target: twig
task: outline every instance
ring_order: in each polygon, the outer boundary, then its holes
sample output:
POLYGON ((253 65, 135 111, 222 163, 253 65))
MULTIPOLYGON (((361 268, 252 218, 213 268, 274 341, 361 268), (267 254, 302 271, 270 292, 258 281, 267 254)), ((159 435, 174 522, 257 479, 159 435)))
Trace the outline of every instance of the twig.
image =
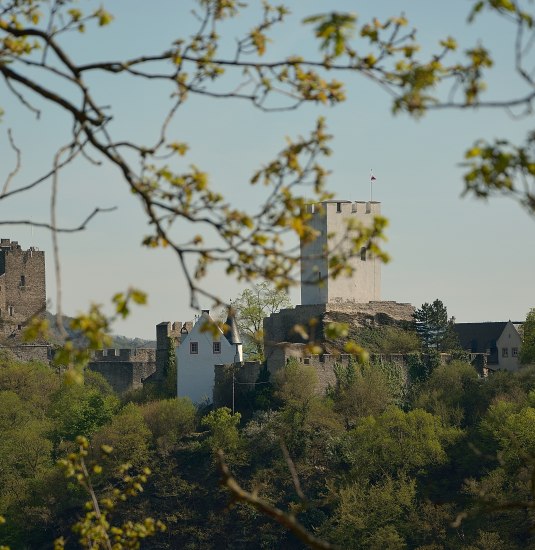
POLYGON ((9 142, 12 148, 16 154, 16 164, 15 168, 11 171, 7 177, 2 190, 1 196, 5 195, 8 189, 9 185, 16 174, 17 174, 21 167, 21 152, 19 148, 15 144, 12 133, 11 129, 7 130, 9 142))
POLYGON ((293 461, 290 455, 286 445, 282 437, 281 436, 280 442, 280 446, 285 460, 288 466, 292 479, 296 493, 305 504, 307 500, 302 490, 299 479, 298 474, 293 461))
POLYGON ((219 467, 222 477, 221 484, 228 488, 232 495, 233 499, 240 502, 244 502, 251 505, 264 514, 276 521, 289 531, 291 532, 310 548, 324 550, 333 550, 338 548, 334 545, 318 538, 311 533, 298 521, 294 515, 286 513, 254 494, 246 491, 240 486, 232 475, 224 460, 224 456, 223 451, 218 450, 219 463, 219 467))

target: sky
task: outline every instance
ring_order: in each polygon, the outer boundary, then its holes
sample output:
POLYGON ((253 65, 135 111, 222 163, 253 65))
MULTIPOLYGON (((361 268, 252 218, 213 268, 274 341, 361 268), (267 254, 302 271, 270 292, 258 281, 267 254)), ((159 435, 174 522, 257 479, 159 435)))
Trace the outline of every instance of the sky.
MULTIPOLYGON (((332 139, 333 154, 326 163, 331 172, 327 187, 341 200, 370 200, 370 169, 376 176, 373 199, 382 202, 382 212, 390 220, 385 248, 393 260, 382 268, 382 298, 416 305, 440 298, 458 322, 521 320, 535 303, 533 288, 535 220, 509 198, 496 198, 486 202, 462 196, 463 153, 476 139, 506 138, 519 143, 532 128, 532 118, 518 119, 501 110, 451 111, 431 112, 418 121, 403 115, 392 116, 390 99, 379 87, 357 75, 337 76, 346 82, 347 100, 337 107, 308 106, 292 112, 266 114, 243 102, 193 98, 179 111, 170 131, 177 140, 189 142, 190 149, 185 161, 208 171, 212 185, 242 209, 262 204, 262 191, 247 184, 252 174, 285 146, 285 136, 307 135, 318 116, 325 116, 332 139)), ((114 333, 153 339, 157 322, 191 320, 197 312, 190 308, 190 299, 177 259, 166 249, 148 250, 139 244, 149 230, 143 212, 116 169, 80 160, 63 171, 59 181, 59 222, 64 226, 76 226, 95 207, 117 207, 117 211, 96 217, 84 232, 60 236, 63 311, 70 315, 86 310, 91 302, 107 304, 114 293, 133 286, 147 291, 149 303, 113 326, 114 333)), ((299 23, 305 16, 333 9, 357 12, 360 20, 404 14, 418 30, 418 39, 426 49, 451 34, 466 48, 481 42, 491 49, 496 61, 485 98, 516 96, 522 89, 512 70, 514 34, 501 20, 486 15, 472 25, 465 24, 469 1, 453 0, 446 2, 378 0, 374 2, 295 0, 287 3, 292 13, 284 27, 273 33, 270 55, 274 58, 298 52, 310 57, 318 53, 310 31, 299 23)), ((116 16, 111 26, 64 38, 70 55, 80 62, 124 57, 165 50, 177 37, 190 34, 196 28, 190 1, 155 0, 149 4, 136 0, 116 0, 105 5, 116 16)), ((9 127, 22 154, 22 167, 11 187, 21 187, 51 168, 55 150, 69 139, 70 121, 58 109, 35 99, 42 112, 39 120, 10 95, 2 82, 0 86, 0 105, 5 111, 0 127, 0 183, 15 166, 15 156, 6 139, 9 127)), ((99 103, 113 105, 113 131, 128 138, 149 142, 155 138, 171 89, 156 83, 94 78, 99 103)), ((0 220, 24 219, 47 222, 49 218, 50 183, 32 191, 0 202, 0 220)), ((56 310, 56 291, 51 238, 48 230, 4 224, 0 236, 18 241, 24 249, 35 245, 46 252, 49 309, 56 310)), ((246 287, 216 270, 205 278, 205 288, 217 291, 223 300, 233 299, 246 287)), ((250 13, 224 25, 220 31, 230 38, 253 25, 254 19, 250 13)), ((299 289, 291 290, 292 303, 299 304, 299 289)), ((80 1, 80 7, 94 4, 80 1)), ((199 306, 211 308, 209 301, 199 306)))

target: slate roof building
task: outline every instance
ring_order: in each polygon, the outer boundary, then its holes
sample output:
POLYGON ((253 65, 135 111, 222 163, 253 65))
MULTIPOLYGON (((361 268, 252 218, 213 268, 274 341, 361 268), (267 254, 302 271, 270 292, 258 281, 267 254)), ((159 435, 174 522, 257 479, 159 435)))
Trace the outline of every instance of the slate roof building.
POLYGON ((455 330, 459 337, 460 342, 463 349, 472 353, 488 353, 487 364, 492 370, 517 370, 520 366, 518 358, 521 342, 521 337, 518 331, 522 323, 506 322, 489 322, 467 323, 455 323, 455 330))

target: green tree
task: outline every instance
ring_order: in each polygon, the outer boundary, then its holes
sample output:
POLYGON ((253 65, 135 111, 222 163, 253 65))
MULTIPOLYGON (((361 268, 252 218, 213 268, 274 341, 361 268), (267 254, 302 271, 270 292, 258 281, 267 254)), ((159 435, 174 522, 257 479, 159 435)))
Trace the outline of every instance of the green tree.
POLYGON ((535 363, 535 310, 533 307, 528 313, 522 327, 522 341, 519 358, 521 363, 525 365, 535 363))
POLYGON ((334 403, 333 408, 343 419, 346 429, 351 429, 362 417, 380 414, 392 403, 393 399, 386 379, 382 371, 374 365, 357 365, 352 361, 346 366, 336 364, 334 368, 336 379, 336 385, 332 394, 334 403))
POLYGON ((141 412, 145 422, 152 434, 153 440, 155 445, 163 455, 166 455, 174 449, 181 437, 193 431, 195 426, 196 412, 196 408, 188 398, 176 398, 149 402, 141 406, 141 412))
POLYGON ((233 413, 228 407, 223 407, 212 411, 201 420, 201 425, 205 427, 209 430, 209 435, 206 441, 209 448, 215 456, 219 450, 224 451, 228 461, 235 461, 239 458, 242 447, 242 440, 238 428, 241 418, 240 413, 233 413))
POLYGON ((242 338, 244 338, 244 351, 249 359, 254 360, 264 360, 264 344, 263 319, 284 308, 291 307, 291 302, 286 291, 277 289, 271 284, 267 282, 256 283, 251 289, 245 289, 231 305, 236 312, 238 325, 242 338))
POLYGON ((97 429, 111 421, 119 406, 119 400, 101 375, 88 371, 82 384, 72 384, 64 383, 60 390, 53 395, 50 410, 50 415, 55 421, 55 437, 57 444, 63 440, 74 441, 77 436, 91 437, 97 429))
POLYGON ((460 430, 444 426, 440 418, 420 409, 406 412, 391 406, 388 410, 376 417, 370 416, 360 420, 355 428, 341 438, 341 454, 343 461, 350 465, 352 477, 356 480, 374 480, 386 475, 396 476, 421 474, 431 467, 447 462, 446 447, 455 441, 461 434, 460 430))
POLYGON ((437 367, 426 381, 418 388, 418 392, 414 402, 415 407, 421 408, 442 418, 445 425, 460 427, 467 424, 474 425, 484 410, 485 404, 480 389, 480 384, 476 370, 469 364, 458 361, 454 361, 449 364, 437 367))
POLYGON ((453 327, 455 321, 453 317, 448 320, 447 307, 437 298, 432 304, 424 303, 420 308, 415 310, 414 317, 416 326, 416 330, 420 337, 423 349, 427 351, 431 350, 446 351, 457 347, 453 327))
POLYGON ((114 451, 110 458, 116 469, 122 464, 129 463, 136 469, 144 468, 150 461, 150 443, 151 433, 144 419, 142 409, 134 404, 128 403, 119 413, 113 417, 109 423, 99 428, 93 435, 91 441, 91 447, 94 454, 98 454, 103 445, 111 446, 114 451))

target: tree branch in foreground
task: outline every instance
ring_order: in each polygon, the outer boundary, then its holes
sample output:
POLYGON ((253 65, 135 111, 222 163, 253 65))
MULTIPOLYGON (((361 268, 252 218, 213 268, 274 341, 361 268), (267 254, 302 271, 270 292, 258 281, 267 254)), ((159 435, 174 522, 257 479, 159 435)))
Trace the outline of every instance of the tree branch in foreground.
POLYGON ((227 488, 230 492, 234 501, 243 502, 252 506, 267 516, 275 520, 286 529, 291 532, 310 548, 324 550, 333 550, 337 548, 335 545, 317 538, 311 533, 298 521, 294 515, 285 512, 267 502, 254 493, 248 492, 243 489, 232 475, 227 465, 224 460, 224 454, 222 450, 218 450, 219 467, 222 477, 221 484, 227 488))

